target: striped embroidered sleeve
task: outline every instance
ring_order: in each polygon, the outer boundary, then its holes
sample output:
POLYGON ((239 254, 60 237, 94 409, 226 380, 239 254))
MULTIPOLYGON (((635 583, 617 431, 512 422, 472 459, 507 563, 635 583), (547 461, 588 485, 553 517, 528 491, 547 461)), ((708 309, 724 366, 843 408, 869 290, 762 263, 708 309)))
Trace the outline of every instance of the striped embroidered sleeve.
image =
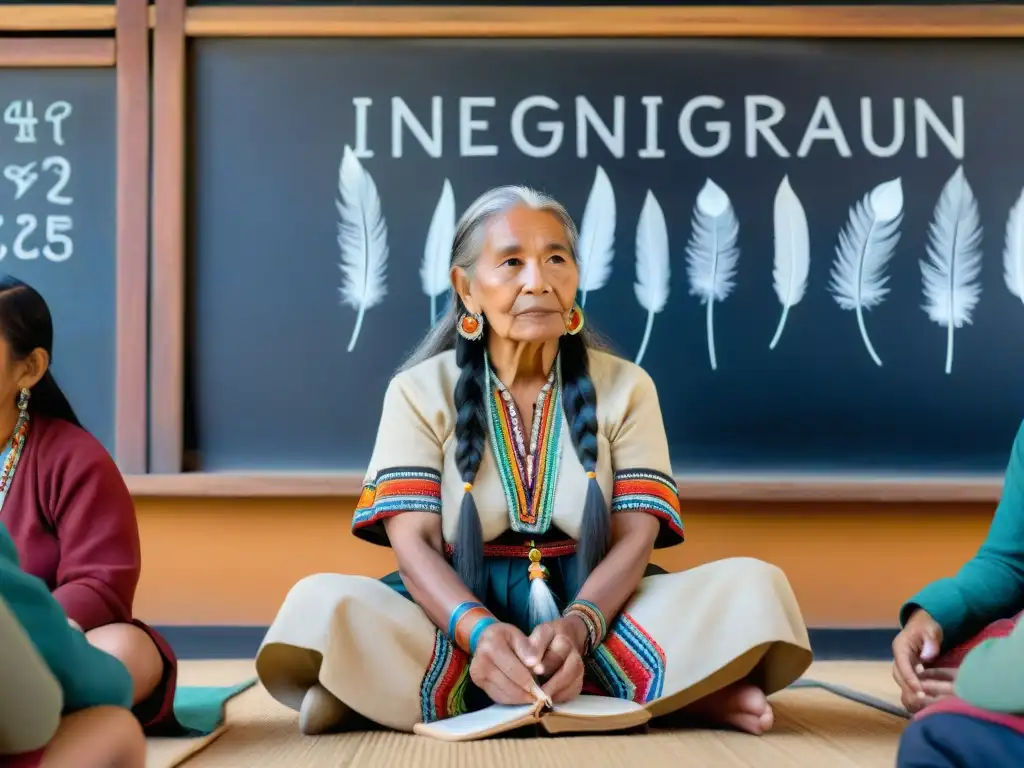
POLYGON ((442 444, 430 422, 416 405, 414 385, 400 376, 393 379, 387 390, 375 445, 362 491, 354 513, 352 526, 353 532, 360 539, 383 546, 390 546, 383 523, 386 519, 405 512, 441 514, 441 470, 443 462, 442 444))
POLYGON ((684 539, 678 490, 673 478, 666 432, 662 418, 657 392, 653 381, 647 373, 637 367, 637 372, 622 420, 611 441, 612 463, 614 474, 611 507, 612 512, 644 512, 655 516, 660 522, 660 529, 654 548, 664 548, 681 543, 684 539))

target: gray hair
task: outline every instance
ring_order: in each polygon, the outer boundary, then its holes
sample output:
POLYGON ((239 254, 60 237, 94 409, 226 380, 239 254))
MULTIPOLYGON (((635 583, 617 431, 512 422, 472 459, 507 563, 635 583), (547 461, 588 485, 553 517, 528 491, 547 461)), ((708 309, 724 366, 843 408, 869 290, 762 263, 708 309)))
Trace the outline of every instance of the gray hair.
MULTIPOLYGON (((558 219, 564 228, 572 259, 578 264, 578 229, 565 207, 552 197, 528 187, 511 185, 491 189, 480 196, 470 205, 459 220, 453 240, 450 267, 462 267, 471 275, 481 252, 484 228, 491 219, 521 205, 537 210, 550 212, 558 219)), ((462 306, 458 294, 452 289, 448 308, 398 370, 405 370, 443 352, 454 348, 457 334, 456 326, 462 306)), ((587 348, 606 349, 605 343, 588 324, 579 335, 587 348)))

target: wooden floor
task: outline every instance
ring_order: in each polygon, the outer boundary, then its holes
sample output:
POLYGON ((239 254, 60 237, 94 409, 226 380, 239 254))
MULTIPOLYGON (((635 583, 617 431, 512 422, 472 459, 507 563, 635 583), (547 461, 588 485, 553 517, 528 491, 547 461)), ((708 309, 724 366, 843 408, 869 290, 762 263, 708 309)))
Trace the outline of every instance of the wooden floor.
MULTIPOLYGON (((275 703, 258 684, 229 703, 226 727, 208 741, 152 740, 147 768, 256 768, 262 766, 288 768, 434 768, 497 768, 584 763, 591 767, 647 766, 749 768, 892 768, 904 720, 817 689, 784 690, 771 698, 776 712, 776 728, 764 738, 713 730, 651 731, 645 735, 492 740, 454 745, 415 736, 385 732, 363 732, 310 738, 298 734, 296 713, 275 703)), ((882 662, 821 662, 814 664, 806 677, 838 684, 898 703, 897 692, 890 676, 890 665, 882 662)), ((184 685, 229 685, 254 675, 251 661, 183 662, 179 680, 184 685)))

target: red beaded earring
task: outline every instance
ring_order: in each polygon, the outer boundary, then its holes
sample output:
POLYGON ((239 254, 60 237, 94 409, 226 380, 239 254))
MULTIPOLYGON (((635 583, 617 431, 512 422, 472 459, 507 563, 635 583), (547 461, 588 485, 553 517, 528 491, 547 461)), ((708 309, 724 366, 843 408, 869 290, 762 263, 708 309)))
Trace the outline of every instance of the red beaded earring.
POLYGON ((570 311, 565 323, 566 333, 570 335, 577 335, 583 328, 585 323, 582 309, 575 303, 570 311))
POLYGON ((464 313, 459 318, 457 322, 457 332, 464 338, 471 341, 479 339, 483 331, 483 316, 475 313, 464 313))

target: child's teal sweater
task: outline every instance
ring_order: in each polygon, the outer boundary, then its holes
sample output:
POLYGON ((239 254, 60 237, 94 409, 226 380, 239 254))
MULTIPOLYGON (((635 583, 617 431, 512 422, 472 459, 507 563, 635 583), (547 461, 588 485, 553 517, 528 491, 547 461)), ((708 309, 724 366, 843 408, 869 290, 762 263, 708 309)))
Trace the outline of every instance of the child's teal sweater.
MULTIPOLYGON (((919 606, 936 620, 943 630, 943 648, 948 649, 972 637, 992 621, 1013 616, 1024 609, 1024 423, 1015 438, 1004 480, 1003 492, 985 541, 975 556, 964 565, 955 576, 938 580, 925 587, 902 607, 899 618, 901 627, 919 606)), ((928 519, 922 519, 922 526, 928 526, 928 519)))
POLYGON ((99 705, 112 705, 128 708, 132 705, 133 682, 125 666, 116 658, 92 646, 83 633, 69 625, 68 618, 43 581, 20 569, 16 548, 6 528, 0 523, 0 596, 18 621, 62 687, 65 713, 99 705))

